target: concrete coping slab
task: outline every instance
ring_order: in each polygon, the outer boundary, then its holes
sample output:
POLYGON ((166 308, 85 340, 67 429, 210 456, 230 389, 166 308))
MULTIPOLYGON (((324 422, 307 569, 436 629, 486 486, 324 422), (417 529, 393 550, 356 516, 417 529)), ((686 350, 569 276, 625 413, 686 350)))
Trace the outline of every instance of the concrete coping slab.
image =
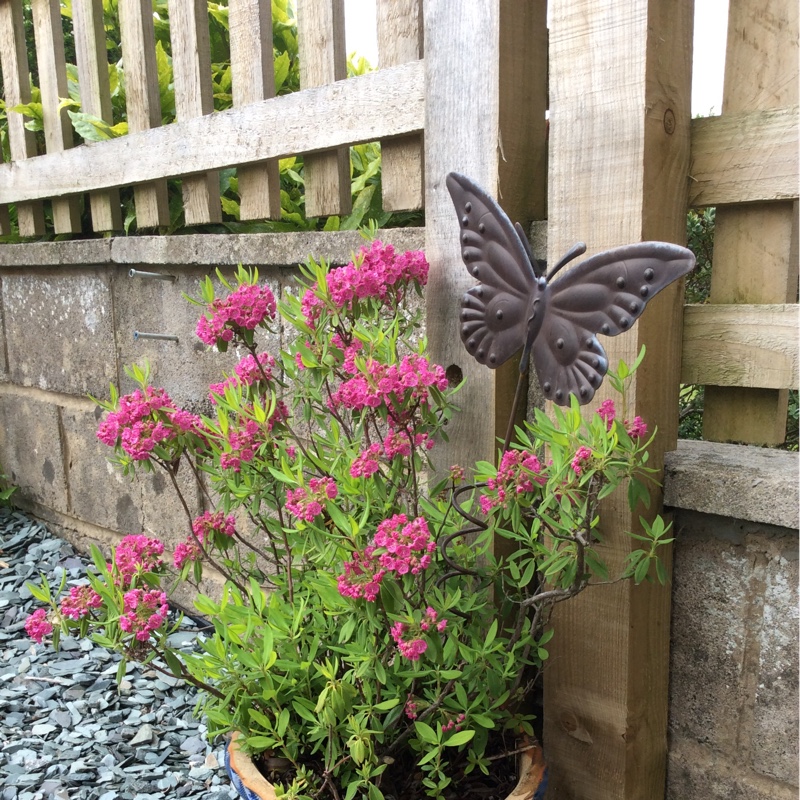
POLYGON ((798 480, 800 476, 800 458, 799 453, 749 446, 700 441, 679 440, 677 450, 665 454, 664 505, 668 506, 739 519, 797 529, 800 519, 798 480))
MULTIPOLYGON (((113 264, 126 265, 215 266, 238 265, 291 266, 305 261, 309 255, 326 258, 330 263, 345 264, 366 241, 356 231, 247 234, 200 234, 169 236, 137 236, 92 240, 79 240, 0 245, 0 267, 19 268, 57 266, 80 266, 113 264)), ((424 248, 425 228, 388 228, 380 231, 381 240, 394 246, 398 252, 424 248)))

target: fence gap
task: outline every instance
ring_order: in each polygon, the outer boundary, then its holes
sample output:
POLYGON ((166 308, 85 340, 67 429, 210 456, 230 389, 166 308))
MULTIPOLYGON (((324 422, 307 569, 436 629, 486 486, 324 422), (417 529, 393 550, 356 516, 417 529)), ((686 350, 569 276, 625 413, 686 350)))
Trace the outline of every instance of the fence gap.
MULTIPOLYGON (((102 0, 72 0, 74 38, 80 89, 81 111, 101 119, 109 125, 113 124, 102 0)), ((122 230, 122 222, 119 192, 116 188, 91 193, 89 197, 93 230, 98 231, 122 230)))
MULTIPOLYGON (((10 156, 14 162, 38 155, 34 132, 25 128, 24 115, 10 110, 13 106, 31 102, 31 91, 21 3, 3 1, 0 5, 0 63, 2 70, 7 116, 10 156)), ((45 233, 45 224, 42 201, 16 204, 20 236, 36 236, 45 233)))
MULTIPOLYGON (((275 96, 275 85, 272 34, 272 13, 270 0, 229 0, 229 20, 233 102, 234 106, 241 106, 267 99, 275 96)), ((237 169, 238 186, 240 197, 240 220, 264 219, 281 219, 279 162, 276 158, 261 164, 237 169)))
MULTIPOLYGON (((795 303, 797 288, 797 260, 790 257, 795 213, 793 202, 718 207, 716 214, 714 249, 710 303, 795 303)), ((733 0, 730 4, 722 115, 790 107, 798 104, 798 7, 792 2, 771 5, 733 0)), ((725 387, 707 385, 704 394, 703 435, 706 440, 771 445, 781 444, 785 440, 788 399, 788 389, 725 387)))
MULTIPOLYGON (((211 73, 208 10, 206 0, 170 0, 169 4, 171 44, 177 121, 181 121, 213 113, 213 91, 211 73)), ((185 221, 187 225, 203 224, 222 221, 218 171, 213 170, 202 174, 183 177, 182 186, 185 221)))
MULTIPOLYGON (((297 19, 300 54, 300 80, 302 89, 317 87, 345 79, 347 75, 347 66, 343 0, 297 0, 297 19)), ((350 172, 349 147, 342 147, 331 151, 304 155, 305 212, 307 217, 348 214, 352 207, 350 172)))
MULTIPOLYGON (((66 109, 59 109, 60 99, 68 96, 65 53, 59 0, 31 0, 31 5, 43 114, 44 137, 47 154, 60 153, 73 146, 72 128, 66 109)), ((52 200, 52 212, 55 234, 81 233, 81 197, 58 197, 52 200)))
MULTIPOLYGON (((381 170, 382 204, 385 211, 413 210, 422 209, 424 200, 422 146, 422 137, 418 134, 381 142, 381 170)), ((422 0, 377 0, 377 26, 378 66, 382 68, 421 59, 423 54, 422 0)))
MULTIPOLYGON (((118 6, 121 40, 125 69, 125 88, 127 115, 129 134, 162 126, 161 109, 155 46, 152 0, 119 0, 118 6)), ((134 186, 134 197, 137 228, 142 229, 169 225, 170 219, 166 179, 149 183, 134 186)))

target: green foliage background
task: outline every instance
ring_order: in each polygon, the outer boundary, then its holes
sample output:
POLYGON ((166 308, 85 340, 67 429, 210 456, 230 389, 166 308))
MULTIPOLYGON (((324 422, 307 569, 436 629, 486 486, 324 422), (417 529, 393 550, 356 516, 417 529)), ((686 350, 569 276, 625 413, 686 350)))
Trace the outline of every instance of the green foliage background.
MULTIPOLYGON (((378 142, 351 146, 352 211, 347 217, 306 218, 302 155, 280 160, 281 220, 240 221, 238 183, 235 168, 220 171, 223 223, 189 228, 184 223, 179 180, 169 181, 170 224, 159 233, 224 232, 269 232, 323 230, 353 230, 370 223, 380 227, 422 224, 422 213, 387 213, 381 207, 380 175, 381 157, 378 142)), ((76 141, 100 141, 126 135, 128 130, 125 91, 125 67, 122 55, 117 0, 103 0, 113 117, 111 125, 81 110, 72 28, 72 0, 61 0, 61 5, 68 73, 69 96, 62 99, 77 135, 76 141)), ((297 24, 292 0, 272 0, 274 61, 276 94, 283 95, 300 90, 297 24)), ((214 109, 220 111, 232 107, 229 26, 227 0, 208 2, 214 109)), ((176 120, 167 0, 153 0, 158 77, 163 125, 176 120)), ((29 0, 24 0, 23 9, 32 83, 32 102, 14 108, 27 116, 27 127, 37 133, 40 154, 44 152, 41 95, 39 89, 29 0)), ((131 188, 121 190, 125 235, 139 232, 131 188)), ((0 106, 0 144, 6 162, 10 157, 5 104, 0 106)), ((359 75, 372 70, 367 61, 351 57, 348 61, 348 75, 359 75)), ((0 241, 18 241, 20 236, 15 234, 0 241)), ((84 219, 84 231, 91 230, 89 220, 84 219)), ((50 235, 45 238, 62 238, 50 235)))

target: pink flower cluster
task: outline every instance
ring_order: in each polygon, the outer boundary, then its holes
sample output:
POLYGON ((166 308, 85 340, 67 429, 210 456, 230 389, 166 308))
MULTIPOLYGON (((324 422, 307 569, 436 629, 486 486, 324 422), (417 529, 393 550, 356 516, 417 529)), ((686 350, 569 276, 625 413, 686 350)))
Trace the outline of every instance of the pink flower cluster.
POLYGON ((29 637, 38 643, 42 642, 44 637, 53 632, 53 625, 48 621, 45 609, 39 608, 30 615, 26 620, 25 625, 25 629, 29 637))
POLYGON ((325 501, 334 499, 338 493, 338 489, 332 478, 310 478, 307 489, 301 486, 294 490, 287 490, 287 496, 285 506, 288 512, 299 519, 311 522, 322 513, 325 501))
POLYGON ((264 352, 257 355, 258 360, 252 355, 245 356, 235 367, 235 375, 229 377, 223 382, 210 385, 209 399, 212 403, 216 403, 215 395, 224 396, 226 388, 230 386, 234 388, 239 386, 244 387, 252 386, 264 381, 265 377, 267 381, 271 381, 273 376, 273 369, 275 365, 275 359, 268 353, 264 352))
POLYGON ((163 389, 147 386, 143 392, 139 389, 119 399, 117 410, 109 413, 99 426, 97 436, 103 442, 112 447, 119 445, 135 462, 148 459, 156 445, 176 439, 178 435, 192 431, 200 433, 203 427, 200 418, 176 407, 174 403, 163 389))
POLYGON ((63 616, 70 618, 74 620, 78 620, 90 614, 90 609, 101 607, 103 602, 101 596, 93 590, 91 586, 87 585, 71 587, 69 595, 64 597, 61 601, 60 606, 60 611, 63 616))
POLYGON ((364 477, 370 477, 378 471, 379 467, 378 458, 383 454, 383 446, 378 443, 373 443, 357 457, 353 461, 350 468, 350 474, 353 478, 364 477))
POLYGON ((176 569, 181 569, 187 561, 194 561, 202 557, 202 551, 201 546, 213 540, 215 533, 230 537, 235 534, 235 519, 233 515, 225 516, 222 511, 214 512, 207 511, 192 522, 193 536, 188 537, 184 542, 180 542, 175 548, 173 555, 173 562, 176 569))
MULTIPOLYGON (((355 259, 345 266, 330 270, 326 280, 331 299, 338 309, 352 309, 354 302, 368 298, 375 298, 385 302, 390 298, 392 288, 414 281, 423 287, 427 282, 429 266, 424 254, 420 251, 410 251, 397 255, 392 246, 375 240, 369 248, 362 247, 355 259)), ((321 314, 324 302, 315 294, 316 286, 306 292, 301 302, 301 308, 307 323, 313 327, 321 314)))
POLYGON ((363 598, 373 602, 378 594, 381 581, 388 572, 396 575, 417 574, 428 567, 431 562, 431 554, 437 547, 431 536, 425 518, 419 517, 410 522, 405 514, 398 514, 380 523, 371 543, 363 552, 354 551, 352 561, 344 561, 344 572, 337 580, 339 593, 353 599, 363 598))
POLYGON ((606 422, 607 430, 611 430, 616 414, 615 406, 613 400, 608 399, 603 401, 597 410, 597 414, 606 422))
POLYGON ((507 499, 516 495, 533 492, 537 483, 540 487, 547 483, 547 478, 541 474, 542 468, 540 461, 536 455, 526 450, 508 450, 503 455, 497 477, 488 480, 487 485, 490 492, 495 494, 482 495, 479 502, 483 513, 488 514, 494 508, 503 505, 507 499))
POLYGON ((358 373, 351 378, 343 382, 331 396, 330 403, 332 407, 342 406, 349 409, 360 410, 367 408, 377 408, 384 405, 389 409, 390 417, 395 423, 401 421, 403 416, 402 410, 413 400, 426 405, 428 401, 428 387, 434 387, 443 392, 447 387, 448 382, 443 368, 439 365, 430 365, 427 359, 419 355, 404 356, 399 366, 394 364, 389 365, 373 360, 368 361, 366 365, 366 373, 358 373))
POLYGON ((123 613, 119 621, 120 628, 127 633, 133 633, 138 641, 143 642, 149 640, 150 632, 158 629, 166 621, 168 610, 166 594, 159 590, 150 590, 134 589, 124 594, 123 598, 124 604, 123 613))
POLYGON ((582 474, 583 468, 592 455, 591 449, 585 446, 580 446, 577 451, 570 466, 579 477, 582 474))
MULTIPOLYGON (((266 422, 266 431, 263 430, 263 426, 251 418, 240 416, 236 422, 231 424, 226 437, 226 441, 231 452, 223 452, 220 456, 220 465, 222 469, 230 469, 235 472, 240 472, 242 463, 249 463, 254 459, 259 447, 267 441, 266 433, 272 431, 275 425, 289 418, 289 410, 283 401, 278 401, 272 414, 266 422)), ((244 410, 253 413, 252 405, 245 405, 244 410)))
POLYGON ((631 438, 638 439, 644 438, 647 434, 648 430, 647 425, 641 417, 636 415, 632 423, 626 423, 626 429, 628 434, 631 438))
MULTIPOLYGON (((384 439, 383 446, 384 452, 387 458, 391 459, 398 455, 408 458, 411 454, 411 441, 408 434, 402 430, 391 430, 384 439)), ((434 440, 430 439, 427 433, 423 433, 414 435, 414 447, 419 448, 423 447, 427 450, 433 449, 434 444, 434 440)))
POLYGON ((459 713, 454 719, 452 718, 450 719, 442 725, 442 732, 446 732, 454 729, 457 731, 461 730, 462 725, 466 718, 466 715, 463 713, 459 713))
POLYGON ((211 317, 204 315, 199 318, 196 330, 197 336, 209 346, 217 345, 219 341, 230 342, 241 329, 255 330, 256 327, 274 319, 276 312, 276 303, 272 291, 266 286, 260 287, 256 285, 243 284, 225 298, 218 298, 208 305, 207 312, 211 317))
POLYGON ((401 655, 411 661, 417 661, 423 653, 427 650, 428 644, 424 638, 417 637, 413 635, 409 636, 410 626, 404 623, 396 622, 390 630, 392 637, 397 645, 401 655))
MULTIPOLYGON (((639 439, 647 436, 647 426, 645 422, 638 414, 630 424, 626 418, 623 423, 629 436, 635 439, 639 439)), ((606 422, 607 430, 611 430, 614 421, 616 417, 616 409, 613 401, 607 398, 600 406, 596 413, 606 422)))
POLYGON ((161 556, 164 550, 164 545, 160 540, 142 535, 130 535, 123 538, 117 547, 114 554, 114 565, 119 573, 121 585, 128 586, 136 575, 158 569, 162 564, 161 556))

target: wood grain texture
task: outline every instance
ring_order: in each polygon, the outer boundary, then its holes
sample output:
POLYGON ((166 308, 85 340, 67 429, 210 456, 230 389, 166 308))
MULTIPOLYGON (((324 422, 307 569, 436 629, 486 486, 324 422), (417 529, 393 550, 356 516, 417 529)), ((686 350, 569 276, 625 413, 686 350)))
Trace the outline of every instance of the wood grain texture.
MULTIPOLYGON (((130 134, 162 125, 156 56, 152 4, 151 0, 119 0, 118 6, 121 42, 125 67, 125 85, 127 118, 130 134)), ((169 225, 169 213, 167 187, 165 179, 151 183, 139 185, 134 190, 137 229, 169 225)))
MULTIPOLYGON (((81 110, 101 119, 109 124, 113 124, 102 0, 73 0, 72 5, 75 48, 80 88, 81 110)), ((122 222, 119 192, 114 189, 91 193, 90 204, 93 230, 98 231, 122 230, 122 222)))
MULTIPOLYGON (((683 243, 685 235, 686 179, 689 163, 692 2, 660 0, 605 3, 564 1, 551 3, 548 235, 548 262, 553 263, 577 240, 587 241, 591 253, 648 239, 683 243)), ((653 800, 664 796, 667 743, 667 711, 670 587, 623 583, 592 590, 558 607, 554 616, 555 631, 545 674, 545 730, 552 786, 548 797, 593 800, 653 800)), ((673 448, 676 440, 682 294, 680 285, 672 285, 654 299, 631 332, 609 339, 601 337, 613 367, 622 358, 630 364, 644 344, 648 353, 629 395, 627 415, 639 414, 660 432, 651 450, 650 466, 662 469, 664 451, 673 448)), ((602 505, 603 554, 612 575, 618 574, 633 545, 623 532, 638 529, 638 513, 655 514, 662 499, 656 495, 648 513, 630 512, 624 495, 602 505)), ((592 408, 610 395, 606 385, 597 393, 592 408)))
MULTIPOLYGON (((300 58, 300 80, 302 88, 314 88, 344 80, 347 76, 344 18, 344 0, 297 0, 298 39, 300 58)), ((339 148, 334 151, 304 156, 305 211, 307 217, 348 214, 352 207, 349 148, 339 148)))
POLYGON ((0 165, 0 203, 15 202, 143 182, 257 162, 269 159, 421 131, 424 124, 424 62, 414 62, 341 82, 183 121, 99 143, 92 143, 60 154, 43 156, 11 165, 0 165), (207 147, 209 141, 226 142, 225 147, 207 147), (275 136, 263 136, 265 130, 275 131, 275 136))
MULTIPOLYGON (((383 208, 387 211, 411 210, 422 209, 424 202, 422 137, 417 135, 381 142, 381 179, 383 208)), ((423 54, 422 0, 377 0, 377 27, 378 65, 382 68, 421 59, 423 54)))
MULTIPOLYGON (((792 0, 767 0, 757 3, 744 0, 732 0, 729 11, 727 51, 722 109, 723 115, 791 108, 798 105, 798 4, 792 0)), ((710 301, 714 303, 783 303, 795 301, 798 269, 796 256, 791 259, 793 204, 788 202, 748 206, 726 206, 717 209, 710 301)), ((756 444, 778 444, 784 441, 788 398, 787 390, 707 387, 704 397, 703 437, 715 441, 735 441, 756 444)))
MULTIPOLYGON (((0 65, 3 77, 4 98, 6 107, 10 154, 12 162, 36 156, 37 150, 34 133, 26 128, 24 115, 10 110, 16 105, 30 102, 31 96, 29 71, 21 3, 4 0, 0 5, 0 65)), ((20 236, 33 236, 43 234, 45 229, 43 206, 41 202, 17 204, 17 215, 20 236)))
POLYGON ((799 317, 797 305, 710 305, 686 306, 684 316, 681 382, 688 384, 780 389, 798 386, 798 357, 797 338, 799 317))
POLYGON ((544 149, 544 91, 539 108, 516 104, 521 123, 515 126, 503 116, 509 100, 532 73, 544 80, 546 49, 524 48, 514 62, 501 59, 500 50, 506 31, 520 27, 520 37, 542 42, 545 32, 545 4, 541 2, 493 2, 465 4, 452 0, 426 0, 424 22, 426 88, 425 167, 426 252, 432 267, 426 292, 428 340, 434 360, 449 369, 449 376, 467 379, 457 401, 463 410, 451 421, 448 431, 449 443, 433 455, 437 465, 446 468, 453 463, 468 467, 477 459, 493 460, 497 450, 497 437, 505 433, 518 372, 518 359, 495 371, 487 370, 468 355, 457 334, 461 297, 475 282, 461 261, 458 218, 444 183, 450 171, 463 172, 499 199, 515 220, 531 219, 532 212, 511 200, 519 195, 516 182, 527 182, 529 206, 543 203, 545 176, 532 180, 528 158, 544 149), (503 152, 514 155, 518 171, 502 171, 503 152), (540 140, 524 122, 531 117, 542 119, 540 140), (539 59, 539 68, 532 67, 528 58, 539 59))
MULTIPOLYGON (((48 154, 57 154, 73 146, 72 128, 66 109, 59 109, 60 98, 68 96, 66 66, 59 0, 31 0, 32 15, 43 115, 45 147, 48 154)), ((79 197, 53 199, 52 206, 53 223, 55 234, 81 232, 81 203, 79 197)), ((45 190, 36 197, 43 198, 53 196, 45 190)), ((32 163, 41 163, 41 158, 32 163)))
POLYGON ((800 170, 798 124, 798 106, 780 109, 757 111, 694 119, 691 131, 692 162, 690 168, 689 205, 698 206, 795 199, 798 195, 798 174, 800 170))
MULTIPOLYGON (((207 0, 169 0, 170 28, 175 95, 176 117, 179 122, 213 114, 213 95, 211 75, 207 0)), ((201 224, 221 221, 221 205, 218 173, 212 172, 184 177, 182 181, 182 189, 186 225, 201 224)), ((227 141, 210 139, 206 141, 227 141)))
MULTIPOLYGON (((237 107, 270 98, 275 95, 275 86, 272 37, 271 0, 229 0, 229 13, 233 104, 237 107)), ((242 167, 237 170, 238 186, 240 197, 240 219, 247 220, 267 218, 281 219, 279 162, 274 160, 250 167, 242 167)))

